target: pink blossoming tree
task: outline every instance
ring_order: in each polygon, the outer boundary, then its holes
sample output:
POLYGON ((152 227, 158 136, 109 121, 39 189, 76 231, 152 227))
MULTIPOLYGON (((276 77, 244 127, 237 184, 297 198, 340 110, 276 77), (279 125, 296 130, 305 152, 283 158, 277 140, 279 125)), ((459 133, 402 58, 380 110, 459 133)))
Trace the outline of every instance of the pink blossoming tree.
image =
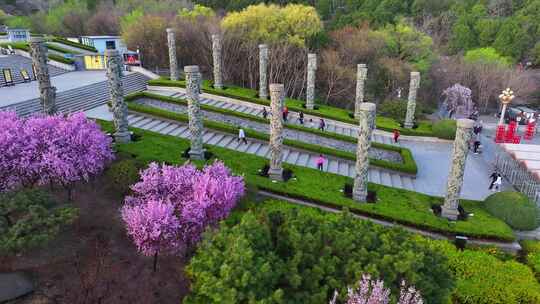
POLYGON ((71 187, 75 181, 87 180, 92 176, 100 173, 108 162, 114 158, 111 147, 112 140, 102 132, 96 123, 87 119, 83 113, 77 113, 66 117, 61 115, 51 116, 35 116, 28 118, 18 118, 13 112, 0 112, 0 148, 2 152, 0 156, 0 191, 7 191, 21 186, 28 187, 39 185, 56 183, 68 189, 71 200, 71 187))
MULTIPOLYGON (((383 280, 373 280, 370 275, 363 275, 361 280, 359 281, 356 289, 349 287, 348 290, 348 296, 345 304, 386 304, 390 303, 390 289, 385 288, 383 280)), ((404 281, 402 281, 400 292, 400 296, 397 304, 423 304, 423 300, 419 292, 413 286, 407 287, 404 281)), ((336 304, 338 294, 336 290, 330 304, 336 304)))
POLYGON ((207 227, 215 224, 226 217, 244 193, 243 177, 233 176, 227 167, 219 161, 198 171, 193 165, 176 166, 160 165, 152 162, 148 168, 141 173, 141 181, 131 187, 134 195, 126 197, 125 204, 121 211, 128 233, 142 254, 148 256, 154 255, 155 261, 159 252, 179 253, 195 244, 201 237, 202 233, 207 227), (141 221, 139 218, 151 211, 149 205, 152 201, 152 208, 156 208, 156 201, 173 208, 176 221, 171 220, 154 222, 141 221), (163 238, 168 239, 174 234, 175 241, 162 242, 163 238), (140 231, 154 231, 155 233, 140 234, 140 231))

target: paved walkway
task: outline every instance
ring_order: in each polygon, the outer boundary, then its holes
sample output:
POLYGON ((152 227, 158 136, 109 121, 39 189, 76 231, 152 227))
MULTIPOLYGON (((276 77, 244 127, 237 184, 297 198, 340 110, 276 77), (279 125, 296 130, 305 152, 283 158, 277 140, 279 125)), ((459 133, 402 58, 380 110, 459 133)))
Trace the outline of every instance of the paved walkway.
MULTIPOLYGON (((77 71, 73 72, 70 72, 56 76, 51 78, 52 85, 57 88, 57 94, 61 92, 92 84, 106 80, 106 76, 105 71, 77 71)), ((8 87, 0 87, 0 108, 28 100, 38 98, 39 96, 38 81, 33 81, 29 83, 23 83, 8 87)))

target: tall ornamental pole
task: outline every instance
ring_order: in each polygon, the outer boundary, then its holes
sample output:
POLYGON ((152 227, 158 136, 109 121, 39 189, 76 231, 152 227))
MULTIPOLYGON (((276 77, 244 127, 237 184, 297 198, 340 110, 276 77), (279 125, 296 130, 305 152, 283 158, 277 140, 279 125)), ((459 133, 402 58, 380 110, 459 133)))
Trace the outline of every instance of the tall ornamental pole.
POLYGON ((212 37, 212 44, 213 64, 214 84, 214 88, 219 89, 223 89, 222 76, 222 46, 221 39, 220 35, 214 34, 212 37))
POLYGON ((40 101, 43 113, 50 115, 55 114, 57 110, 56 103, 56 87, 51 85, 50 76, 47 64, 47 49, 44 38, 38 37, 32 37, 30 40, 30 50, 32 61, 36 71, 36 77, 39 83, 40 101))
POLYGON ((116 50, 107 49, 105 52, 105 56, 107 61, 107 75, 111 104, 111 108, 113 115, 113 121, 115 128, 114 138, 117 143, 125 143, 130 142, 131 138, 128 128, 128 111, 127 106, 124 100, 124 93, 122 79, 122 60, 118 51, 116 50))
POLYGON ((264 99, 268 99, 268 92, 267 88, 268 84, 268 75, 267 77, 268 61, 269 56, 268 53, 268 45, 264 44, 260 44, 259 47, 259 98, 264 99))
POLYGON ((191 160, 203 160, 204 158, 203 142, 202 138, 203 128, 202 114, 200 108, 199 98, 200 88, 200 81, 201 75, 199 71, 199 67, 195 65, 184 67, 184 72, 186 76, 186 90, 188 102, 189 128, 191 136, 191 147, 189 153, 191 160))
POLYGON ((306 108, 311 110, 314 109, 315 89, 315 82, 317 66, 317 55, 313 53, 308 54, 307 77, 306 103, 306 108))
POLYGON ((410 84, 408 100, 406 116, 404 124, 405 128, 413 128, 414 124, 414 117, 416 106, 417 91, 420 85, 420 72, 411 72, 410 77, 410 84))
POLYGON ((269 176, 272 180, 283 181, 282 153, 283 133, 282 135, 283 127, 282 115, 284 98, 285 96, 283 84, 270 84, 271 110, 272 115, 270 119, 270 157, 271 155, 270 163, 269 176))
POLYGON ((468 150, 468 143, 471 138, 471 132, 474 125, 474 121, 469 119, 457 119, 457 128, 453 148, 452 158, 450 171, 447 183, 447 191, 444 204, 442 207, 442 216, 451 220, 457 220, 459 214, 458 210, 460 193, 462 187, 468 150))
POLYGON ((354 115, 356 119, 359 119, 360 111, 360 107, 361 105, 364 101, 364 96, 365 82, 367 78, 367 74, 368 70, 366 64, 358 64, 357 67, 357 77, 356 88, 355 109, 355 113, 354 115))
POLYGON ((502 104, 502 108, 500 116, 499 125, 503 125, 505 120, 505 115, 507 106, 509 105, 514 98, 514 92, 509 88, 508 88, 502 92, 499 96, 500 99, 502 104))
POLYGON ((362 103, 359 107, 359 122, 358 139, 356 155, 356 166, 355 164, 356 175, 354 179, 353 192, 353 200, 360 202, 366 202, 368 191, 367 187, 368 185, 368 181, 369 157, 368 153, 371 146, 371 139, 373 130, 373 126, 375 122, 376 106, 374 103, 362 103))
POLYGON ((175 33, 174 29, 172 28, 168 28, 166 29, 167 35, 168 47, 169 55, 170 75, 170 79, 174 81, 176 81, 179 79, 178 74, 178 68, 176 52, 175 33))

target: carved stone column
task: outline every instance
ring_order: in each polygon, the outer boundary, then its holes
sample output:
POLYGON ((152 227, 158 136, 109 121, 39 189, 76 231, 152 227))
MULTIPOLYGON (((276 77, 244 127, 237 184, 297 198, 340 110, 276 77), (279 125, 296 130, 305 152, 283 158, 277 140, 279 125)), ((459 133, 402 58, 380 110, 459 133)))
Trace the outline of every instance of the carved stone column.
POLYGON ((367 188, 368 184, 368 175, 369 163, 368 152, 371 146, 371 140, 376 113, 376 105, 373 103, 361 103, 359 107, 359 120, 358 141, 356 155, 356 166, 355 164, 356 175, 354 179, 353 192, 353 200, 360 202, 366 202, 368 192, 367 188))
POLYGON ((47 49, 44 38, 39 37, 32 37, 30 40, 30 52, 32 57, 32 61, 36 71, 36 76, 38 81, 40 94, 40 101, 43 113, 50 115, 55 114, 57 109, 55 101, 56 97, 56 88, 51 85, 50 77, 47 64, 47 49))
POLYGON ((111 110, 113 114, 113 121, 115 128, 114 138, 117 143, 125 143, 130 142, 131 138, 128 128, 128 111, 127 106, 124 100, 124 93, 122 79, 122 60, 118 51, 119 50, 111 50, 107 49, 105 53, 107 69, 107 74, 111 105, 111 110))
POLYGON ((200 84, 201 75, 198 66, 194 65, 194 66, 184 66, 184 72, 186 76, 186 90, 188 102, 189 128, 191 136, 190 160, 203 160, 204 158, 203 142, 202 138, 203 128, 203 123, 199 100, 200 84))
POLYGON ((259 98, 264 99, 268 99, 268 93, 267 89, 268 81, 267 68, 268 70, 268 57, 269 59, 268 50, 268 45, 264 44, 260 44, 262 45, 259 45, 259 72, 260 76, 259 83, 259 98))
POLYGON ((408 98, 407 111, 404 125, 406 129, 407 128, 412 128, 414 125, 414 118, 416 103, 417 92, 420 85, 420 72, 411 72, 410 77, 411 77, 410 82, 409 94, 408 98))
POLYGON ((285 93, 283 84, 270 84, 271 107, 270 128, 270 157, 271 155, 270 163, 269 176, 272 180, 283 181, 282 173, 283 175, 282 160, 283 126, 282 115, 285 93))
POLYGON ((223 89, 222 76, 222 48, 221 37, 215 33, 212 37, 212 46, 213 62, 214 84, 214 88, 219 89, 223 89))
POLYGON ((167 28, 166 30, 167 34, 168 46, 169 55, 170 73, 170 79, 174 81, 178 80, 178 68, 176 52, 175 33, 174 29, 172 28, 167 28))
POLYGON ((368 70, 366 64, 358 64, 357 67, 357 77, 356 88, 355 109, 355 113, 354 115, 356 119, 360 119, 360 106, 364 101, 364 92, 365 82, 367 78, 367 74, 368 70))
POLYGON ((315 82, 317 66, 317 55, 313 53, 308 54, 307 78, 306 101, 306 108, 311 110, 314 108, 315 90, 315 82))
POLYGON ((457 122, 457 129, 453 147, 451 166, 447 184, 447 191, 444 204, 442 208, 442 216, 452 220, 456 220, 459 214, 458 209, 460 192, 462 187, 465 168, 468 151, 468 143, 471 138, 471 134, 474 124, 474 120, 464 119, 459 119, 457 122))

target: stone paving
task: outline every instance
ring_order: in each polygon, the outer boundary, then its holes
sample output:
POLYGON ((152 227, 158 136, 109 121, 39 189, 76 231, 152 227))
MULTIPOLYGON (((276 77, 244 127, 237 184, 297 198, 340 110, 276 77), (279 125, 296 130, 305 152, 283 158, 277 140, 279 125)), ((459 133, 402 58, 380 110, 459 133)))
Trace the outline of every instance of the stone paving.
MULTIPOLYGON (((346 142, 316 135, 311 133, 303 132, 297 130, 284 128, 283 132, 286 139, 296 140, 307 143, 354 153, 356 152, 357 143, 346 142)), ((270 129, 269 124, 265 124, 247 119, 209 111, 202 110, 203 117, 210 120, 222 122, 232 126, 248 128, 259 132, 268 134, 270 129)), ((134 101, 136 103, 169 111, 178 113, 187 114, 187 106, 166 102, 149 98, 141 98, 134 101)), ((386 160, 394 162, 402 162, 401 156, 398 152, 374 148, 370 148, 370 157, 376 159, 386 160)))

